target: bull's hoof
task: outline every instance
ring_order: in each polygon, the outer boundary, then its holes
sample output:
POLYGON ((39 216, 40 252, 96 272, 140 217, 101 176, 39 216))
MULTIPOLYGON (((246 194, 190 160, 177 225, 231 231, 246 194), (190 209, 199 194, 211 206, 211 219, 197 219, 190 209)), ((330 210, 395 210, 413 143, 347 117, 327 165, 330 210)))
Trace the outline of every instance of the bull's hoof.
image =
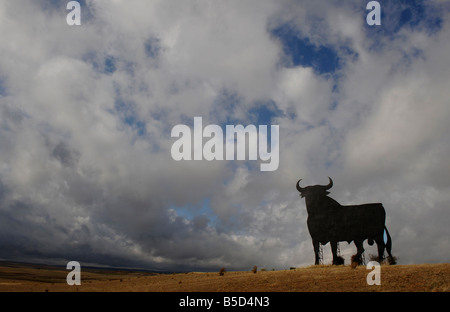
POLYGON ((395 265, 396 263, 396 258, 394 257, 389 256, 387 259, 387 260, 390 266, 391 265, 395 265))
POLYGON ((356 254, 351 257, 351 262, 352 266, 356 266, 364 264, 363 263, 362 259, 360 255, 358 255, 356 254))
POLYGON ((343 265, 344 263, 344 259, 341 257, 339 256, 333 259, 333 265, 343 265))

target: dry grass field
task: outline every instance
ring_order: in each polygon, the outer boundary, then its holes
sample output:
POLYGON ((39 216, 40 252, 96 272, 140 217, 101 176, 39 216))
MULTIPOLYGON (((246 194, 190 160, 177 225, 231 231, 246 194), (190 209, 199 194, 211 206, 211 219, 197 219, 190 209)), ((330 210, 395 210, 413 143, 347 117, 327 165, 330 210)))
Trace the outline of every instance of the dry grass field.
POLYGON ((218 272, 198 273, 199 272, 168 274, 159 274, 144 272, 112 270, 81 269, 81 285, 69 286, 66 282, 66 277, 69 271, 61 267, 57 267, 0 262, 0 292, 7 292, 154 292, 450 292, 450 264, 433 264, 381 266, 381 285, 369 286, 366 281, 367 274, 371 271, 364 266, 359 267, 322 265, 299 268, 292 270, 265 271, 227 272, 221 277, 218 272))

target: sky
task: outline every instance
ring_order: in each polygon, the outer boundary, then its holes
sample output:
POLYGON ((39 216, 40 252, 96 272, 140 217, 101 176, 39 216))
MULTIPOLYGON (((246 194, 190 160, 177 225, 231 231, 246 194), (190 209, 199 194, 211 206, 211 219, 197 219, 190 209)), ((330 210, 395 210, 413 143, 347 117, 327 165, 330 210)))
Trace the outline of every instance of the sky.
MULTIPOLYGON (((328 183, 328 176, 335 182, 329 196, 344 205, 381 202, 387 211, 386 224, 393 241, 393 253, 399 264, 450 262, 450 161, 450 82, 450 1, 381 1, 381 25, 368 26, 366 1, 354 0, 335 1, 267 0, 226 1, 184 0, 119 1, 93 0, 80 1, 81 25, 67 25, 67 1, 43 0, 1 1, 0 11, 0 259, 55 264, 77 261, 81 264, 175 271, 251 270, 254 265, 268 270, 313 265, 314 253, 306 224, 307 214, 304 199, 300 198, 294 184, 302 178, 302 186, 328 183), (260 171, 259 160, 173 160, 171 129, 178 124, 193 126, 194 117, 202 117, 203 125, 279 125, 279 166, 274 171, 260 171)), ((345 242, 339 248, 347 264, 357 248, 345 242)), ((332 262, 329 244, 324 247, 324 263, 332 262)), ((377 250, 366 243, 366 259, 377 250)))

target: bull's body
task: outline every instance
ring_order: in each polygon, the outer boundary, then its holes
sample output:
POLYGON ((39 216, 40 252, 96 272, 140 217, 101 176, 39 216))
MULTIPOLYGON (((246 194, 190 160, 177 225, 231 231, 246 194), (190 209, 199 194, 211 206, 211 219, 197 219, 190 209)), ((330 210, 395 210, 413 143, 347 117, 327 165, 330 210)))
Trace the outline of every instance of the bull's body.
MULTIPOLYGON (((327 206, 317 212, 308 213, 308 228, 312 238, 318 240, 320 243, 325 244, 331 241, 345 241, 350 242, 356 239, 368 239, 373 240, 384 232, 385 216, 385 210, 381 203, 375 203, 369 204, 346 206, 337 205, 327 206)), ((335 202, 333 199, 326 196, 323 200, 325 202, 335 202)), ((314 205, 310 203, 306 206, 314 205)))
POLYGON ((300 195, 305 198, 308 215, 307 225, 312 239, 315 253, 315 263, 319 264, 320 259, 319 254, 319 244, 323 245, 330 242, 333 255, 333 264, 342 264, 341 259, 337 254, 337 243, 341 241, 354 242, 357 248, 357 253, 351 260, 361 264, 361 256, 364 251, 363 245, 363 241, 367 239, 371 245, 373 241, 377 242, 379 261, 383 259, 385 247, 389 255, 389 259, 393 260, 391 253, 391 238, 385 226, 385 221, 386 215, 385 210, 381 203, 374 203, 359 205, 353 205, 343 206, 333 199, 327 196, 328 190, 332 185, 332 181, 330 178, 330 184, 326 186, 317 185, 301 188, 297 182, 297 188, 301 194, 300 195), (384 241, 384 234, 386 231, 387 242, 384 241))

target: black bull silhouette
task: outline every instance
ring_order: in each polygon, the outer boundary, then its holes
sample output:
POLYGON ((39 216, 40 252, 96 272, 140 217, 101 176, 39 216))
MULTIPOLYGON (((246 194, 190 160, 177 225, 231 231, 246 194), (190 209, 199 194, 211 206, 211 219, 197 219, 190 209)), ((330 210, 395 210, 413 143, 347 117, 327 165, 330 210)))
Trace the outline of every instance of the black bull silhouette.
POLYGON ((296 187, 299 192, 301 197, 305 199, 308 216, 307 225, 312 239, 315 255, 315 264, 320 264, 320 259, 319 250, 320 244, 324 245, 330 241, 333 258, 333 264, 343 264, 343 260, 337 254, 337 246, 340 241, 354 242, 357 248, 357 252, 352 258, 352 262, 362 264, 362 255, 364 251, 363 244, 364 240, 368 239, 369 246, 375 241, 378 249, 378 261, 381 262, 384 257, 384 250, 386 249, 389 255, 388 260, 390 264, 394 264, 395 260, 391 253, 392 243, 391 238, 385 224, 385 219, 386 215, 385 210, 381 203, 373 203, 358 205, 351 205, 343 206, 333 199, 327 196, 329 194, 328 190, 333 186, 333 181, 329 177, 329 184, 300 187, 299 183, 301 179, 297 182, 296 187), (387 239, 386 244, 384 240, 384 233, 386 233, 387 239))

